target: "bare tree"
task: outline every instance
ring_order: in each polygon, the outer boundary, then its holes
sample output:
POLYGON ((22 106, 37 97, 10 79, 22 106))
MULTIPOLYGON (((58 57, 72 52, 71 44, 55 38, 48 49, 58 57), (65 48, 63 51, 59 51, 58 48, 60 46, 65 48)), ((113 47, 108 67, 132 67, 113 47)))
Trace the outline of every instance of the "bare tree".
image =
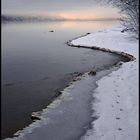
POLYGON ((120 10, 121 16, 122 14, 121 22, 127 29, 128 30, 135 32, 138 36, 139 34, 139 0, 108 0, 109 3, 113 4, 113 5, 118 7, 120 10))

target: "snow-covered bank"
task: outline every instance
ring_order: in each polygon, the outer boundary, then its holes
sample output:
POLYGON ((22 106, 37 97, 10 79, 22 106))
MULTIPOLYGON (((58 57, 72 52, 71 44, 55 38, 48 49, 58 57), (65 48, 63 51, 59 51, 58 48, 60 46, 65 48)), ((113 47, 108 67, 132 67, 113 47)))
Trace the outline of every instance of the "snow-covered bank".
POLYGON ((82 140, 119 140, 125 140, 123 139, 132 140, 138 140, 138 75, 138 60, 139 62, 138 53, 138 40, 131 35, 127 33, 121 33, 122 27, 118 27, 100 32, 94 33, 88 35, 75 40, 71 41, 71 44, 78 46, 86 46, 90 47, 95 46, 120 52, 124 52, 134 56, 137 59, 123 64, 119 70, 113 72, 107 76, 103 77, 102 79, 97 82, 98 88, 93 92, 93 96, 100 102, 93 104, 93 109, 97 111, 99 116, 100 116, 97 120, 93 122, 93 129, 88 131, 85 136, 82 137, 82 140))
POLYGON ((124 28, 122 27, 114 27, 114 28, 98 32, 87 35, 71 41, 71 45, 72 44, 76 46, 84 46, 93 47, 93 46, 102 48, 109 49, 120 52, 124 52, 134 56, 138 58, 138 40, 134 37, 136 36, 127 33, 123 33, 120 31, 124 28))

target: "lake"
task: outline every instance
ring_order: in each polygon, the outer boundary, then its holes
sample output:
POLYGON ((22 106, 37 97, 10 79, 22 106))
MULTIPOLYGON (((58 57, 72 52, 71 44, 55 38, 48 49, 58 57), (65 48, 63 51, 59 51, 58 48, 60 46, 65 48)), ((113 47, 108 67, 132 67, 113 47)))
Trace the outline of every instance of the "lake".
POLYGON ((58 22, 53 21, 53 22, 24 23, 12 23, 2 24, 2 95, 1 93, 2 101, 2 138, 12 137, 15 132, 30 124, 32 122, 31 117, 31 113, 35 111, 40 111, 48 105, 55 99, 57 92, 65 88, 69 83, 75 75, 74 73, 79 72, 85 72, 89 71, 94 68, 97 69, 102 69, 106 67, 110 66, 117 62, 121 60, 126 61, 125 58, 121 57, 117 55, 100 51, 80 48, 72 48, 65 43, 69 40, 89 32, 95 32, 100 31, 104 29, 119 25, 119 21, 87 21, 89 22, 81 21, 56 21, 58 22), (49 31, 54 30, 54 33, 49 31))

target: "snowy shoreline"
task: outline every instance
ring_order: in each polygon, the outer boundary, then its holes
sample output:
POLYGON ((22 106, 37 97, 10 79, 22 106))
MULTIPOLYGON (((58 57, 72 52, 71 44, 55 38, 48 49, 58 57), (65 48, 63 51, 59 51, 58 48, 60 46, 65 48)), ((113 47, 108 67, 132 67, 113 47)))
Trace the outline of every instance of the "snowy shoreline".
MULTIPOLYGON (((90 46, 77 45, 73 45, 70 40, 69 42, 68 40, 67 44, 68 46, 80 48, 84 48, 89 49, 98 50, 110 53, 115 53, 115 54, 123 56, 129 59, 129 61, 132 61, 136 59, 134 56, 124 52, 121 52, 113 50, 107 48, 103 48, 95 46, 89 47, 90 46)), ((85 34, 85 36, 86 36, 86 35, 85 34)))
POLYGON ((82 47, 93 48, 91 49, 97 48, 102 50, 108 51, 112 50, 113 52, 118 53, 118 52, 123 55, 130 56, 130 62, 123 63, 123 65, 118 70, 113 72, 99 80, 97 82, 98 87, 96 89, 93 93, 94 98, 100 102, 96 103, 93 103, 93 110, 96 110, 98 115, 100 116, 96 121, 92 122, 93 129, 87 131, 86 135, 82 137, 82 140, 124 140, 124 139, 131 140, 138 140, 138 75, 138 64, 139 60, 138 53, 138 40, 133 37, 133 35, 126 33, 121 33, 122 27, 117 27, 100 32, 89 34, 87 35, 68 42, 68 44, 73 46, 82 47), (99 47, 92 47, 94 46, 101 46, 99 47))
MULTIPOLYGON (((68 42, 68 45, 72 45, 77 47, 83 47, 93 49, 95 49, 93 46, 100 46, 96 48, 104 51, 108 51, 122 55, 129 58, 130 62, 123 63, 123 64, 118 70, 114 71, 107 75, 96 81, 97 86, 96 89, 93 89, 92 84, 94 79, 87 74, 83 75, 84 77, 73 83, 63 91, 60 97, 53 102, 47 109, 43 109, 43 113, 42 114, 41 119, 33 123, 23 130, 16 133, 18 137, 4 139, 7 140, 15 139, 21 140, 33 138, 35 140, 41 134, 40 127, 42 127, 42 132, 46 124, 49 124, 51 121, 50 117, 44 117, 50 113, 55 113, 52 111, 56 111, 56 114, 63 114, 61 106, 61 102, 65 104, 62 106, 67 105, 67 102, 72 101, 74 96, 76 96, 75 92, 76 93, 80 94, 81 91, 91 92, 93 97, 97 101, 92 103, 92 108, 94 112, 91 117, 99 116, 100 117, 92 122, 92 128, 80 139, 85 140, 123 140, 127 137, 127 140, 138 140, 138 90, 138 42, 134 39, 130 38, 128 34, 120 32, 122 28, 115 28, 111 29, 100 32, 89 34, 68 42), (37 128, 40 132, 38 136, 37 131, 33 132, 37 128), (112 48, 112 43, 114 46, 118 45, 118 48, 112 48), (135 46, 135 51, 129 49, 135 46), (127 42, 128 37, 130 42, 127 42), (128 50, 126 47, 127 44, 128 50), (121 39, 119 38, 121 35, 121 39)), ((82 100, 84 98, 80 95, 82 100)), ((45 136, 42 137, 45 138, 45 136)))
POLYGON ((105 48, 97 46, 89 46, 78 44, 71 43, 73 42, 73 41, 78 39, 84 37, 88 36, 90 33, 87 33, 87 34, 80 36, 68 41, 69 42, 66 42, 67 45, 73 47, 79 48, 83 48, 97 50, 104 51, 102 52, 114 53, 118 55, 120 55, 128 58, 130 62, 131 61, 132 61, 136 59, 137 58, 133 57, 135 56, 128 53, 121 51, 119 51, 113 50, 109 48, 105 48))

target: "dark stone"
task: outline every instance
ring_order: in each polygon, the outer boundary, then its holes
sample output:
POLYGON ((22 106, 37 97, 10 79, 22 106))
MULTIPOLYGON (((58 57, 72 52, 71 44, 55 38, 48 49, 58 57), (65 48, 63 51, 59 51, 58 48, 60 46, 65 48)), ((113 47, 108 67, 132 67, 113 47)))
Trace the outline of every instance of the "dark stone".
POLYGON ((60 91, 56 91, 55 97, 57 97, 61 95, 63 93, 60 91))
POLYGON ((96 71, 93 70, 89 72, 89 75, 96 75, 96 71))
POLYGON ((115 119, 119 120, 121 118, 118 117, 115 119))
POLYGON ((82 73, 78 73, 77 76, 82 76, 82 73))
POLYGON ((120 131, 123 129, 119 128, 117 129, 120 131))
POLYGON ((31 117, 32 120, 40 120, 40 113, 38 112, 32 112, 31 117))
POLYGON ((54 32, 54 30, 50 30, 49 32, 54 32))
POLYGON ((79 45, 76 47, 81 48, 81 46, 79 45))
POLYGON ((127 28, 124 29, 120 32, 125 33, 123 32, 130 30, 127 28))

